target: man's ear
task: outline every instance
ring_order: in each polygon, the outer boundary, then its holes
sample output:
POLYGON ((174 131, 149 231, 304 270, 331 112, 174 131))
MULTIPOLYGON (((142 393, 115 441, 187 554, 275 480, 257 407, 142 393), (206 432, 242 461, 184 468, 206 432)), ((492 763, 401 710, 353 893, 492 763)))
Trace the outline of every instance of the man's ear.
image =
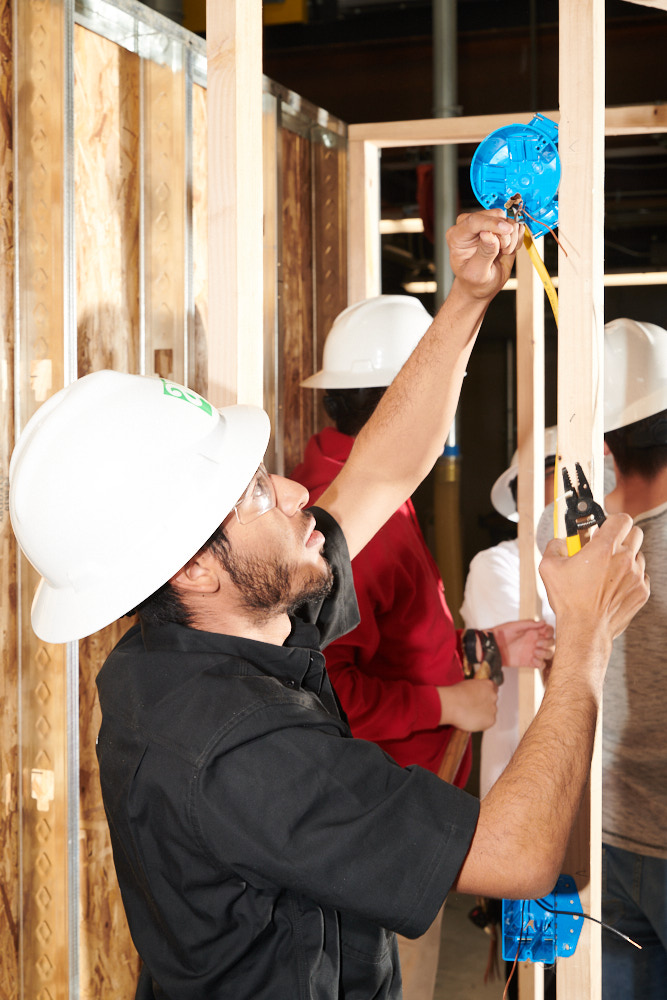
POLYGON ((195 556, 171 578, 170 582, 174 588, 184 593, 194 594, 199 593, 216 593, 220 586, 220 566, 218 561, 211 552, 205 551, 195 556))

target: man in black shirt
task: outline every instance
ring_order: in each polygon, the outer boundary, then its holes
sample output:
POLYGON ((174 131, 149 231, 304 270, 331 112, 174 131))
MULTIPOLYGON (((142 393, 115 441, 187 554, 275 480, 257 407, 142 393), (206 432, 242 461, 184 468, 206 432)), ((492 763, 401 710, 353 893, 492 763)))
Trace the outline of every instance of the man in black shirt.
POLYGON ((138 605, 141 622, 120 641, 98 676, 103 719, 98 746, 101 780, 118 876, 132 936, 146 967, 147 990, 163 1000, 396 1000, 402 993, 393 931, 417 937, 429 926, 452 885, 472 895, 536 897, 553 889, 589 767, 595 724, 611 642, 649 596, 639 547, 642 535, 625 515, 610 517, 580 556, 567 559, 562 543, 553 542, 541 568, 558 623, 558 643, 543 704, 508 768, 481 804, 418 767, 402 769, 375 745, 351 738, 325 671, 321 647, 357 623, 349 562, 433 466, 447 436, 469 355, 486 308, 509 274, 522 228, 493 211, 462 217, 448 235, 456 280, 446 303, 358 437, 344 470, 309 512, 307 491, 294 482, 268 474, 260 463, 269 434, 265 415, 248 406, 215 410, 205 399, 167 381, 96 372, 53 397, 28 424, 12 457, 10 507, 17 538, 43 576, 33 607, 33 627, 48 642, 82 637, 138 605), (76 476, 86 458, 85 484, 76 476))

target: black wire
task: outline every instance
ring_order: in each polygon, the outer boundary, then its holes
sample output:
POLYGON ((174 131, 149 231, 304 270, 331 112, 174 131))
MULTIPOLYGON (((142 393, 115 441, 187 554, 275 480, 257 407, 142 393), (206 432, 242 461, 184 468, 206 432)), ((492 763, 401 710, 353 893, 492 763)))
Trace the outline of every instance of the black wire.
POLYGON ((556 915, 578 916, 596 923, 605 929, 613 933, 627 941, 640 950, 643 947, 629 937, 610 925, 589 914, 583 913, 575 913, 571 911, 565 911, 552 909, 548 907, 538 899, 535 899, 536 904, 549 913, 556 915))

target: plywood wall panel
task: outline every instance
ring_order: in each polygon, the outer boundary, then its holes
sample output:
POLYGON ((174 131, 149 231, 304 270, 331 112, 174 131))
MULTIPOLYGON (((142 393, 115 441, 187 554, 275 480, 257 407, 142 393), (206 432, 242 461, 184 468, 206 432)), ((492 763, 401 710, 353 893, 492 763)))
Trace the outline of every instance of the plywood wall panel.
POLYGON ((282 390, 284 431, 284 467, 289 473, 301 459, 307 441, 314 427, 314 394, 301 389, 299 382, 313 371, 313 296, 311 200, 311 146, 308 139, 287 129, 283 129, 281 135, 282 159, 282 249, 280 295, 280 377, 282 390))
MULTIPOLYGON (((104 368, 135 372, 140 369, 139 261, 140 151, 140 58, 80 26, 75 28, 75 222, 78 376, 104 368)), ((108 831, 100 792, 95 743, 101 720, 94 679, 109 652, 131 623, 126 618, 79 643, 79 739, 80 795, 79 839, 80 855, 80 907, 79 974, 81 1000, 110 1000, 133 995, 140 964, 129 934, 115 874, 108 831)))
POLYGON ((179 383, 184 382, 185 268, 185 77, 183 70, 175 71, 169 66, 147 60, 142 63, 144 116, 143 127, 145 146, 144 177, 146 304, 146 373, 174 380, 179 383))
POLYGON ((105 368, 127 371, 139 371, 139 327, 139 58, 93 32, 75 26, 75 220, 78 376, 105 368))
MULTIPOLYGON (((315 287, 314 316, 314 366, 316 370, 321 367, 324 342, 336 316, 348 305, 347 274, 347 157, 345 144, 332 136, 328 142, 316 141, 313 145, 313 193, 315 265, 314 269, 315 287)), ((321 402, 323 394, 317 391, 314 395, 316 401, 315 424, 318 429, 329 422, 321 402)))
POLYGON ((16 548, 8 514, 8 469, 14 434, 13 411, 13 228, 12 107, 13 95, 11 9, 10 0, 0 0, 0 488, 0 999, 8 1000, 18 995, 19 900, 19 814, 18 679, 16 577, 16 548))
MULTIPOLYGON (((18 414, 21 428, 40 404, 64 385, 67 346, 64 324, 65 288, 64 220, 65 50, 65 14, 62 2, 20 1, 16 6, 15 70, 17 162, 26 166, 15 177, 15 206, 19 213, 17 255, 20 358, 18 414)), ((31 603, 39 577, 23 558, 20 567, 20 615, 25 624, 20 640, 21 784, 21 861, 23 884, 20 930, 24 957, 22 972, 24 996, 66 1000, 69 991, 67 786, 67 674, 69 662, 67 647, 41 643, 29 628, 31 603)))

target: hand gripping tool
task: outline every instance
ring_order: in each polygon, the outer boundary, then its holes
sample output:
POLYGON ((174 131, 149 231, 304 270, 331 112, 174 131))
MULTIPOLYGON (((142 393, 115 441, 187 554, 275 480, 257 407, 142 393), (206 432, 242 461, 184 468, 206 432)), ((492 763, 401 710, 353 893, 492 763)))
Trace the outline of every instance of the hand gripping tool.
POLYGON ((567 469, 563 467, 562 472, 564 487, 567 495, 566 499, 567 509, 565 515, 566 536, 568 555, 572 556, 581 550, 582 546, 590 539, 590 535, 595 526, 600 526, 606 521, 606 516, 601 506, 594 500, 590 486, 579 462, 575 466, 577 478, 577 488, 574 487, 567 469))

